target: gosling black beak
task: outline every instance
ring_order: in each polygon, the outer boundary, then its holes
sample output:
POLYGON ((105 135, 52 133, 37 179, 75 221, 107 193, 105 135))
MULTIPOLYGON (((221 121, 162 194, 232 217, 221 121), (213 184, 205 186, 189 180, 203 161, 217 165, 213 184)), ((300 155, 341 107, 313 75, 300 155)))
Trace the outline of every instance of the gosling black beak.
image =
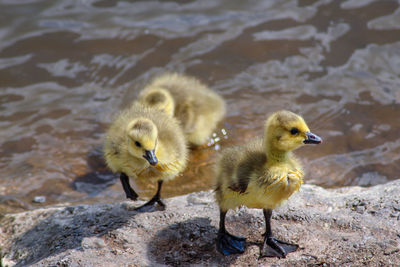
POLYGON ((306 144, 318 144, 322 143, 322 139, 318 136, 310 132, 306 132, 306 136, 307 138, 303 141, 305 145, 306 144))
POLYGON ((158 160, 155 154, 155 151, 153 150, 145 150, 145 155, 142 156, 152 165, 155 166, 158 162, 158 160))

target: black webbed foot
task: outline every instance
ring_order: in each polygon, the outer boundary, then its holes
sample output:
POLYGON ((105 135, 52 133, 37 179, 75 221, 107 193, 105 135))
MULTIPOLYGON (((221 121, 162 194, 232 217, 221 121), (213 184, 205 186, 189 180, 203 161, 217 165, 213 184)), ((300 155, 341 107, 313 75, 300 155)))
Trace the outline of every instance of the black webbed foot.
POLYGON ((273 237, 266 237, 264 241, 263 247, 261 249, 260 257, 272 257, 285 258, 287 254, 295 251, 298 249, 298 245, 285 242, 277 239, 273 237))
POLYGON ((218 233, 217 242, 217 250, 224 255, 236 254, 240 254, 244 252, 245 250, 245 242, 246 238, 242 237, 238 237, 230 234, 226 232, 220 232, 218 233))
POLYGON ((135 209, 138 212, 145 212, 164 211, 166 207, 166 206, 162 201, 160 197, 160 194, 163 181, 159 179, 158 184, 157 193, 154 195, 152 199, 143 205, 135 209))
POLYGON ((160 199, 156 200, 152 199, 143 205, 137 208, 135 208, 135 211, 140 212, 149 212, 160 211, 164 211, 166 207, 166 206, 160 199))

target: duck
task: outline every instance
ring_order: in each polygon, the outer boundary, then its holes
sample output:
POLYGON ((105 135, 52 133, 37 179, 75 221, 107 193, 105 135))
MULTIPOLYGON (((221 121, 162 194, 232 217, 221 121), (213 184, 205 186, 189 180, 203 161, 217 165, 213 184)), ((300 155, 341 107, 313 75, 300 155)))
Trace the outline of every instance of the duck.
POLYGON ((299 115, 287 110, 280 110, 270 115, 265 123, 264 136, 241 146, 231 147, 224 150, 216 163, 215 184, 215 198, 219 207, 220 215, 219 229, 217 240, 217 250, 224 255, 239 254, 245 252, 245 237, 231 235, 225 228, 225 216, 229 210, 244 206, 263 210, 266 228, 260 257, 275 257, 284 258, 289 253, 297 250, 298 245, 276 239, 272 233, 271 224, 272 211, 286 201, 291 195, 299 190, 303 182, 304 174, 301 164, 292 151, 306 144, 321 144, 322 138, 311 132, 304 119, 299 115))
POLYGON ((163 182, 174 178, 185 169, 187 162, 187 146, 185 137, 179 123, 176 119, 157 109, 146 106, 136 101, 128 108, 120 112, 110 126, 106 134, 104 146, 104 155, 107 166, 115 173, 120 173, 120 179, 122 186, 127 198, 136 201, 139 195, 134 191, 130 185, 129 178, 145 180, 145 182, 157 182, 157 192, 150 200, 140 207, 135 209, 139 212, 147 212, 165 209, 165 205, 161 199, 160 194, 163 182))
POLYGON ((226 108, 225 102, 222 97, 210 89, 204 84, 194 77, 177 73, 165 73, 154 78, 139 94, 138 98, 141 103, 158 109, 177 118, 180 122, 188 143, 194 147, 198 147, 207 144, 217 125, 221 121, 225 114, 226 108))

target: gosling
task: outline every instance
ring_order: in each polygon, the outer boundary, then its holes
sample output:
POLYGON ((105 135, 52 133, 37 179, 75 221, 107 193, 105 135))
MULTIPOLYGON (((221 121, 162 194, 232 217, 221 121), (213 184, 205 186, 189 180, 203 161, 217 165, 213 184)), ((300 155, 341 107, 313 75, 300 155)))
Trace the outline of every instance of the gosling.
POLYGON ((150 87, 149 86, 140 92, 140 93, 138 97, 138 101, 144 105, 154 108, 155 108, 171 116, 174 116, 175 102, 170 92, 163 88, 154 86, 150 87))
POLYGON ((164 210, 165 206, 160 197, 161 189, 163 182, 174 178, 185 168, 187 161, 187 148, 185 138, 178 121, 174 118, 156 109, 145 106, 139 103, 134 103, 130 108, 125 110, 120 113, 111 125, 107 133, 104 148, 104 154, 108 167, 115 173, 120 173, 120 180, 127 198, 134 200, 138 199, 138 195, 131 187, 129 181, 129 177, 136 179, 144 179, 150 182, 158 181, 158 185, 157 192, 151 200, 136 209, 137 211, 142 212, 158 210, 164 210))
POLYGON ((197 79, 193 77, 175 73, 166 73, 156 78, 146 86, 139 95, 139 101, 144 104, 161 110, 168 114, 175 116, 181 123, 184 132, 189 143, 194 146, 198 146, 205 145, 209 140, 219 121, 221 121, 225 114, 225 103, 221 96, 211 90, 197 79))
POLYGON ((261 257, 284 257, 289 253, 297 250, 298 245, 285 242, 274 238, 271 228, 271 222, 272 210, 290 197, 294 192, 298 191, 303 181, 303 173, 301 165, 291 151, 296 149, 305 144, 320 144, 323 140, 311 132, 302 117, 291 112, 283 110, 272 114, 266 122, 263 140, 256 140, 244 146, 226 149, 217 163, 216 174, 216 186, 215 195, 220 211, 220 222, 217 243, 217 250, 225 255, 243 253, 245 249, 245 238, 232 235, 225 228, 225 218, 227 211, 243 205, 252 208, 263 209, 266 227, 263 245, 261 249, 261 257))

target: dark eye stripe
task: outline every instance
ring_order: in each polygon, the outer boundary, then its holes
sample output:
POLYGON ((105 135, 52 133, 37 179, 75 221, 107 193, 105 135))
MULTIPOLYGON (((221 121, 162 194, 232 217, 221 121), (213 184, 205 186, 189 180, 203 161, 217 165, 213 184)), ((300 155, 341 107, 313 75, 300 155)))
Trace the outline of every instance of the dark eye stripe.
POLYGON ((292 128, 290 131, 291 134, 293 135, 297 135, 299 132, 300 131, 296 128, 292 128))
POLYGON ((141 143, 137 141, 135 141, 135 144, 137 147, 141 147, 141 143))

